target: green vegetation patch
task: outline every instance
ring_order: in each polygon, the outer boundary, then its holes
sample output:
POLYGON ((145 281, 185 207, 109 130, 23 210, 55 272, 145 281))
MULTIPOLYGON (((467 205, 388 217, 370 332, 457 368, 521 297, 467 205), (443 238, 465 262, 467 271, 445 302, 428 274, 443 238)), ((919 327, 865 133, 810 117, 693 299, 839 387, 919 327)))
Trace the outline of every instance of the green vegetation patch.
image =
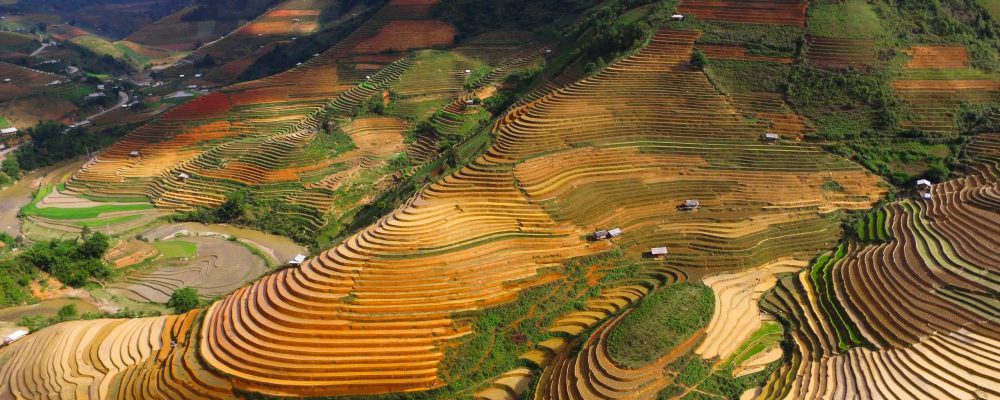
POLYGON ((754 356, 771 347, 779 345, 783 337, 783 330, 780 324, 774 321, 764 321, 760 329, 756 331, 746 340, 737 349, 725 362, 724 365, 730 367, 737 367, 754 356))
POLYGON ((707 324, 713 313, 715 300, 711 289, 702 284, 690 283, 683 283, 659 289, 644 297, 635 308, 610 332, 608 350, 612 359, 627 368, 638 368, 649 364, 660 358, 688 337, 707 324))
MULTIPOLYGON (((27 288, 30 282, 35 275, 36 270, 26 263, 14 262, 10 259, 0 263, 0 307, 5 307, 24 303, 32 298, 27 288)), ((14 237, 4 232, 0 232, 0 241, 3 245, 0 248, 0 254, 6 257, 18 243, 14 237)))
POLYGON ((24 283, 19 296, 4 296, 4 301, 8 302, 20 296, 22 300, 30 298, 26 291, 27 281, 39 271, 47 272, 63 283, 75 287, 79 287, 93 280, 105 280, 111 276, 113 270, 102 258, 110 245, 110 237, 100 233, 83 233, 82 239, 58 240, 35 243, 17 256, 0 263, 0 269, 13 274, 13 280, 24 283))
POLYGON ((78 221, 71 221, 70 224, 83 228, 102 228, 125 223, 137 220, 143 217, 142 215, 135 214, 131 215, 126 215, 109 218, 100 218, 92 220, 78 221))
POLYGON ((847 244, 841 244, 834 253, 827 253, 820 256, 810 270, 810 278, 815 288, 820 305, 826 318, 831 324, 838 338, 840 350, 845 350, 862 345, 862 337, 854 323, 849 317, 836 296, 833 280, 833 270, 838 262, 843 259, 847 251, 847 244))
MULTIPOLYGON (((357 148, 353 140, 334 122, 330 122, 324 125, 324 130, 316 134, 313 139, 304 146, 302 150, 303 154, 299 159, 308 161, 330 158, 335 158, 342 154, 357 148)), ((296 164, 307 164, 297 160, 296 164)))
POLYGON ((864 0, 848 0, 843 2, 825 2, 818 4, 810 4, 807 20, 809 31, 812 35, 828 38, 863 39, 873 39, 884 34, 879 17, 874 8, 864 0))
POLYGON ((239 189, 228 194, 225 201, 217 207, 213 208, 200 207, 196 210, 174 216, 174 221, 184 221, 199 222, 208 224, 217 223, 226 223, 249 227, 287 237, 300 243, 311 245, 315 245, 316 237, 313 232, 317 227, 313 225, 313 220, 307 217, 323 218, 315 209, 288 203, 278 199, 266 198, 255 194, 264 191, 252 192, 245 189, 239 189))
POLYGON ((884 22, 883 26, 895 37, 896 47, 901 48, 914 44, 964 44, 969 50, 973 66, 987 71, 1000 71, 1000 63, 997 44, 1000 37, 1000 25, 990 13, 997 8, 995 0, 982 1, 968 0, 937 0, 933 1, 902 1, 898 2, 882 1, 873 3, 879 15, 884 22), (984 3, 994 3, 988 6, 984 3))
POLYGON ((890 178, 893 184, 904 186, 909 185, 921 177, 937 182, 946 181, 951 175, 951 167, 956 153, 953 149, 960 139, 953 140, 954 143, 915 139, 879 138, 852 140, 848 145, 839 145, 837 152, 842 152, 846 151, 848 156, 853 155, 854 159, 870 170, 890 178))
POLYGON ((886 227, 887 211, 880 207, 870 212, 866 213, 853 224, 851 226, 855 236, 862 242, 880 243, 884 243, 892 238, 886 227))
POLYGON ((58 97, 68 101, 76 101, 96 91, 91 86, 72 84, 62 88, 55 93, 58 97))
POLYGON ((53 207, 41 208, 37 207, 37 203, 52 192, 54 186, 50 185, 45 185, 39 189, 31 203, 21 209, 21 214, 25 216, 34 216, 51 219, 68 220, 91 219, 96 218, 105 213, 129 211, 136 211, 149 210, 153 209, 153 205, 148 203, 117 205, 106 205, 84 208, 57 208, 53 207))
POLYGON ((104 73, 97 73, 86 71, 86 75, 89 77, 96 79, 100 81, 106 81, 110 80, 114 78, 112 75, 104 73))
POLYGON ((197 253, 197 248, 195 244, 187 241, 179 240, 169 240, 171 241, 159 242, 154 243, 154 245, 164 258, 189 258, 194 257, 197 253))
POLYGON ((86 35, 71 39, 72 42, 100 56, 109 56, 115 59, 124 61, 134 67, 140 67, 150 62, 149 58, 142 55, 122 43, 115 43, 107 41, 99 37, 90 35, 86 35))
POLYGON ((991 16, 996 20, 1000 20, 1000 0, 978 0, 982 7, 984 7, 991 16))
POLYGON ((14 32, 0 31, 0 52, 18 52, 29 53, 40 46, 34 37, 14 32))
POLYGON ((840 73, 818 69, 802 64, 797 64, 791 67, 787 95, 792 104, 800 111, 809 116, 821 115, 829 111, 841 112, 863 108, 867 106, 884 108, 899 104, 894 97, 894 92, 890 84, 890 77, 886 71, 852 71, 840 73))
POLYGON ((788 64, 757 61, 709 59, 705 70, 715 84, 725 93, 772 92, 783 92, 786 84, 790 69, 788 64))
POLYGON ((802 30, 798 26, 790 25, 752 24, 714 22, 701 22, 695 27, 703 32, 696 43, 703 43, 733 45, 743 47, 747 50, 747 54, 763 56, 780 57, 793 57, 798 49, 798 44, 802 36, 802 30))
POLYGON ((1 116, 0 117, 0 128, 6 128, 10 127, 10 125, 8 121, 5 117, 1 116))
POLYGON ((197 289, 190 287, 184 287, 173 292, 167 304, 168 306, 174 308, 175 312, 180 313, 185 313, 202 305, 201 297, 197 289))
POLYGON ((723 363, 714 365, 712 360, 704 360, 695 355, 688 355, 672 363, 667 368, 677 375, 673 384, 663 389, 658 395, 657 399, 672 399, 682 395, 684 400, 703 399, 738 399, 742 393, 749 389, 760 386, 777 368, 781 363, 780 359, 762 371, 735 378, 734 373, 735 366, 723 363))

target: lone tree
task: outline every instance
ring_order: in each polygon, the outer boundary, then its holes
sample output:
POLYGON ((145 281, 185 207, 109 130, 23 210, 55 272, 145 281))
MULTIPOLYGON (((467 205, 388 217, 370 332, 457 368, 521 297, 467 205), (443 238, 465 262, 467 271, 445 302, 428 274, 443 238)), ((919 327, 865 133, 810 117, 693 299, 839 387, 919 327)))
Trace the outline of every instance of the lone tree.
POLYGON ((195 288, 189 287, 185 287, 175 291, 171 296, 167 304, 170 307, 174 308, 177 313, 185 313, 200 306, 201 302, 199 293, 195 288))
POLYGON ((691 66, 702 71, 707 63, 707 58, 703 52, 697 49, 693 51, 689 63, 691 66))

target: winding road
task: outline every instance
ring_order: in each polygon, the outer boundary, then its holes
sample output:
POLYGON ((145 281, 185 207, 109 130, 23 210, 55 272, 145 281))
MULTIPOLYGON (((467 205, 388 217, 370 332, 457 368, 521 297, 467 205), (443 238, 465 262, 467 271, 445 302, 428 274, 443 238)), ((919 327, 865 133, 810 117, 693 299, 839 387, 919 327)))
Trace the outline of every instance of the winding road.
POLYGON ((98 113, 92 115, 84 119, 86 120, 92 120, 101 116, 109 112, 121 107, 127 103, 130 99, 128 95, 123 90, 118 92, 119 101, 116 105, 112 107, 98 113))

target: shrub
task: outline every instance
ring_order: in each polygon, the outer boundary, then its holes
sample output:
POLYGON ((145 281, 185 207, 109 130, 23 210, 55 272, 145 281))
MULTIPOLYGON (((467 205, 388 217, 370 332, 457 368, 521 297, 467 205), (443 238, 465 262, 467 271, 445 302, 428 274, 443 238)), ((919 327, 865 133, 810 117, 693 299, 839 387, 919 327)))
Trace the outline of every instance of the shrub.
POLYGON ((496 93, 483 101, 483 108, 495 115, 499 114, 508 108, 514 101, 512 97, 508 95, 500 93, 496 93))
POLYGON ((839 192, 844 192, 845 188, 837 181, 830 178, 828 178, 823 182, 822 188, 824 191, 839 192))
POLYGON ((948 167, 941 162, 939 160, 938 162, 932 163, 927 170, 924 175, 927 179, 933 182, 943 182, 949 179, 951 173, 948 167))
POLYGON ((692 53, 690 61, 691 66, 700 70, 704 70, 704 69, 707 64, 708 60, 705 54, 700 50, 695 49, 692 53))
POLYGON ((195 288, 185 287, 175 291, 171 296, 167 304, 170 307, 174 308, 175 311, 179 313, 184 313, 197 308, 201 305, 201 300, 198 292, 195 288))
POLYGON ((78 316, 78 312, 77 308, 75 304, 67 304, 59 309, 57 313, 57 319, 64 321, 76 318, 78 316))

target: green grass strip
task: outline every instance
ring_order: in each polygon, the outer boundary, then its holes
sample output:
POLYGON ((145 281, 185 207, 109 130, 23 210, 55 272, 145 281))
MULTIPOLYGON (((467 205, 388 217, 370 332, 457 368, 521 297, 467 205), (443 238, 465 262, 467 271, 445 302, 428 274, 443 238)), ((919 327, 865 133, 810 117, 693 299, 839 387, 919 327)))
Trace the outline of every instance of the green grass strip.
POLYGON ((850 319, 846 317, 846 311, 835 296, 832 273, 834 267, 846 254, 846 244, 841 244, 831 258, 828 254, 821 256, 810 272, 810 276, 820 300, 820 307, 833 327, 838 339, 838 345, 843 351, 861 344, 860 335, 850 319))
POLYGON ((71 221, 70 223, 75 226, 93 228, 102 228, 107 226, 120 224, 133 221, 142 217, 142 215, 126 215, 112 218, 92 220, 88 221, 71 221))
POLYGON ((187 258, 194 257, 197 253, 197 248, 195 244, 187 241, 179 240, 169 240, 171 241, 159 242, 154 243, 155 246, 165 258, 187 258))
POLYGON ((84 208, 57 208, 53 207, 41 208, 37 207, 37 203, 53 192, 53 185, 45 185, 39 189, 31 203, 25 206, 21 210, 22 216, 32 216, 50 219, 65 220, 88 219, 96 218, 105 213, 117 212, 149 210, 154 208, 152 204, 145 203, 139 204, 113 205, 106 205, 84 208))
POLYGON ((751 334, 729 358, 723 365, 730 367, 738 366, 767 348, 781 341, 783 337, 781 324, 773 321, 764 321, 760 329, 751 334))

